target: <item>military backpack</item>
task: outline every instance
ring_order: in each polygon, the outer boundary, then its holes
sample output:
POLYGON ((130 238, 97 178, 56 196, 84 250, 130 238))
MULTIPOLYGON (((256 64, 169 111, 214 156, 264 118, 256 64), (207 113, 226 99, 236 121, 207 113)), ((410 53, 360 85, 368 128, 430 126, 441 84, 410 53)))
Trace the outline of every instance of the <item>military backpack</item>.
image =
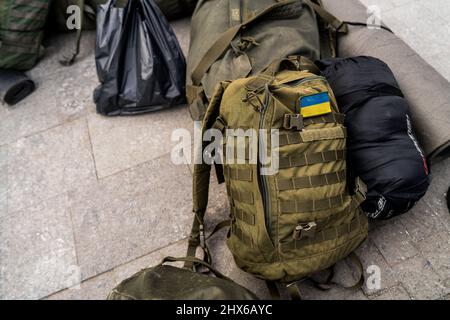
POLYGON ((223 134, 222 140, 223 148, 210 149, 208 143, 202 145, 203 157, 202 162, 195 165, 193 179, 194 210, 195 216, 188 255, 192 255, 199 244, 208 252, 204 242, 203 220, 207 208, 210 171, 214 160, 219 181, 225 180, 230 206, 230 230, 228 234, 227 244, 240 268, 260 278, 289 284, 332 266, 338 261, 348 256, 366 239, 368 232, 367 218, 360 209, 366 190, 361 180, 348 176, 346 168, 346 129, 344 125, 344 115, 340 113, 332 90, 313 63, 302 57, 295 57, 277 60, 261 74, 233 81, 223 81, 216 88, 203 121, 203 134, 212 129, 223 134), (245 162, 237 157, 241 149, 245 162), (264 155, 273 155, 267 162, 264 155), (276 168, 270 172, 269 167, 276 168))

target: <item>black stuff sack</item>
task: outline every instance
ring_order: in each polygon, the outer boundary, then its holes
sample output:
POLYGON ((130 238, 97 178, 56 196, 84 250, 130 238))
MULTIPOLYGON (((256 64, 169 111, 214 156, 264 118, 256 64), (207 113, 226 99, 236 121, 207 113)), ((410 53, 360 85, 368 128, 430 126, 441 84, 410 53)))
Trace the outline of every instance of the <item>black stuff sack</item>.
POLYGON ((97 7, 96 65, 98 77, 101 84, 95 89, 94 98, 98 113, 109 116, 138 114, 157 110, 185 103, 185 73, 186 68, 185 59, 177 39, 169 24, 153 0, 110 0, 104 4, 97 7))
POLYGON ((368 189, 367 199, 361 206, 369 217, 376 219, 385 219, 408 212, 425 193, 429 185, 429 173, 427 162, 420 146, 414 134, 409 113, 409 107, 391 70, 385 63, 376 58, 361 56, 362 57, 328 59, 316 62, 329 82, 334 92, 340 109, 346 116, 346 124, 348 131, 348 163, 350 171, 355 175, 360 177, 367 185, 368 189))

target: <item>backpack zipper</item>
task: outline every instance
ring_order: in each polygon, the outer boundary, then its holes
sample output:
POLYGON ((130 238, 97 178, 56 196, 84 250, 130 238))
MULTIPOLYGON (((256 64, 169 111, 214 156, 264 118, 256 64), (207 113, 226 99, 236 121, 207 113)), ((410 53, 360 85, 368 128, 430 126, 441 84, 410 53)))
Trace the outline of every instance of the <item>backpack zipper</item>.
MULTIPOLYGON (((261 174, 262 170, 262 165, 260 155, 258 155, 259 159, 258 163, 258 167, 261 193, 263 202, 263 206, 265 222, 269 234, 270 234, 269 230, 271 225, 270 221, 269 206, 270 205, 267 187, 267 181, 266 176, 261 174)), ((266 90, 267 94, 261 111, 259 127, 260 130, 264 129, 264 126, 266 111, 269 105, 270 98, 269 91, 267 85, 266 90)), ((260 144, 259 148, 263 150, 266 147, 263 140, 259 139, 260 144)))

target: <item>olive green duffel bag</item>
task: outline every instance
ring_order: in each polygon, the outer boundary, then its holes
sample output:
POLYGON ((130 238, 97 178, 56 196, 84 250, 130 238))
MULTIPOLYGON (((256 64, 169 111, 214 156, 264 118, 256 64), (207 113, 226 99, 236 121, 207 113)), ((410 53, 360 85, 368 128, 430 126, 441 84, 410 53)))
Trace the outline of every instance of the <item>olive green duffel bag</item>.
POLYGON ((320 0, 200 0, 194 12, 191 23, 191 41, 187 63, 186 93, 190 107, 191 117, 195 120, 202 120, 204 114, 217 84, 221 81, 234 80, 258 74, 274 60, 292 55, 302 55, 314 61, 321 57, 330 57, 335 55, 335 40, 336 32, 347 32, 347 25, 342 23, 322 8, 320 0))
POLYGON ((169 21, 177 19, 188 16, 194 11, 196 5, 198 0, 155 0, 155 2, 169 21))
POLYGON ((162 263, 155 267, 142 270, 118 285, 107 297, 108 300, 257 300, 258 298, 253 293, 237 284, 227 277, 211 267, 211 265, 203 261, 192 257, 184 258, 180 258, 166 257, 162 263), (168 262, 175 262, 182 261, 193 263, 204 267, 213 273, 215 277, 195 272, 185 268, 181 268, 165 265, 168 262))

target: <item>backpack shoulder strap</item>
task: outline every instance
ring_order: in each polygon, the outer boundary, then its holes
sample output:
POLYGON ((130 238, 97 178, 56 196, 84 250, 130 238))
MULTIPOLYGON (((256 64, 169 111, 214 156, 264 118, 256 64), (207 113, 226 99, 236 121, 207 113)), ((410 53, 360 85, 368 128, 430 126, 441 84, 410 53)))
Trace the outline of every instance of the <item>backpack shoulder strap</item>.
MULTIPOLYGON (((194 167, 193 178, 193 206, 194 220, 192 226, 187 252, 187 257, 195 257, 196 249, 200 246, 204 253, 204 259, 207 263, 211 263, 211 258, 207 247, 205 243, 206 238, 205 235, 203 222, 208 203, 209 189, 211 170, 212 165, 204 162, 203 159, 203 151, 206 146, 203 142, 200 144, 201 152, 195 152, 196 156, 201 154, 202 159, 196 159, 194 167)), ((221 82, 217 87, 206 112, 202 126, 202 136, 205 131, 213 127, 219 115, 219 109, 223 94, 228 84, 227 82, 221 82)), ((191 261, 187 261, 184 266, 190 269, 194 266, 191 261)))

